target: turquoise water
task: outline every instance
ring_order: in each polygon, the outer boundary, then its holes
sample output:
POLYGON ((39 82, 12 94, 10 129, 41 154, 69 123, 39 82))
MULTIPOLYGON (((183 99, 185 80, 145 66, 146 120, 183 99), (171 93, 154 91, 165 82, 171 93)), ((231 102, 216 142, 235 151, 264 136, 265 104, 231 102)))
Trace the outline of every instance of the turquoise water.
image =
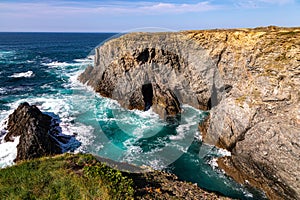
MULTIPOLYGON (((238 184, 226 176, 216 167, 215 158, 229 153, 228 152, 201 143, 201 134, 198 130, 198 124, 208 114, 187 105, 183 105, 183 113, 178 123, 169 124, 162 120, 151 109, 145 112, 135 110, 131 111, 124 109, 115 101, 97 95, 89 88, 79 83, 76 78, 81 71, 88 65, 94 63, 90 54, 93 48, 115 34, 109 33, 94 34, 64 33, 0 33, 0 121, 4 122, 8 115, 22 102, 26 101, 37 105, 43 112, 52 112, 60 116, 61 121, 60 125, 64 134, 76 135, 76 139, 81 142, 81 146, 73 151, 78 152, 87 152, 110 158, 117 161, 132 163, 140 166, 145 165, 151 166, 156 169, 166 170, 174 173, 182 179, 196 183, 201 187, 209 190, 216 191, 231 197, 243 199, 261 199, 262 197, 260 193, 238 184)), ((2 167, 13 163, 15 144, 9 144, 1 143, 0 163, 2 167)))

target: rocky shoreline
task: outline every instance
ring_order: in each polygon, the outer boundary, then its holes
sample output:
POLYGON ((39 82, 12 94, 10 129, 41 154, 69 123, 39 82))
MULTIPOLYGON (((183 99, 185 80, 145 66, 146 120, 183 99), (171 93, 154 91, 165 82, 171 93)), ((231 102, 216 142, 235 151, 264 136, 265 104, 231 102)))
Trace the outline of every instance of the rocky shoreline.
POLYGON ((180 104, 188 104, 197 108, 210 111, 210 116, 200 127, 205 142, 227 149, 233 153, 231 157, 222 158, 218 160, 219 165, 229 175, 241 183, 248 183, 263 190, 270 199, 300 199, 300 157, 300 92, 300 28, 263 27, 254 29, 187 31, 175 33, 131 33, 109 41, 96 49, 95 66, 87 68, 85 72, 79 77, 80 81, 91 86, 101 95, 118 100, 121 105, 127 108, 145 110, 151 105, 154 111, 166 118, 180 115, 180 104), (147 93, 153 94, 146 96, 143 87, 147 89, 147 93))
MULTIPOLYGON (((133 181, 134 193, 134 199, 189 199, 228 200, 231 198, 223 197, 222 195, 206 191, 194 184, 179 180, 177 176, 164 172, 154 170, 150 168, 143 168, 125 163, 115 162, 115 161, 97 156, 76 154, 72 155, 66 154, 61 156, 66 158, 66 165, 70 165, 69 160, 79 160, 78 163, 71 163, 71 173, 77 174, 78 178, 87 178, 81 175, 85 166, 91 166, 104 164, 107 169, 112 173, 122 174, 123 179, 129 179, 133 181), (86 160, 86 163, 81 160, 86 160)), ((74 136, 67 136, 59 132, 59 120, 46 114, 41 112, 35 105, 30 105, 26 102, 20 104, 18 108, 10 115, 7 124, 7 133, 3 139, 7 142, 13 141, 15 137, 21 136, 17 148, 17 157, 14 161, 21 165, 27 165, 28 162, 39 163, 53 158, 52 164, 54 164, 56 159, 60 160, 56 155, 60 154, 73 149, 64 149, 69 142, 74 139, 74 136)), ((4 191, 0 190, 0 197, 7 195, 4 191)), ((11 182, 18 182, 13 177, 11 182)), ((76 148, 73 141, 72 142, 72 148, 76 148)), ((110 181, 121 181, 119 179, 110 181)), ((44 177, 45 180, 51 177, 44 177)), ((39 177, 32 177, 31 178, 36 179, 39 177)), ((35 168, 29 170, 38 170, 35 168)), ((42 182, 39 184, 48 184, 42 182)), ((81 145, 78 141, 77 145, 81 145)), ((25 191, 29 193, 30 191, 25 191)))
POLYGON ((18 161, 28 160, 41 157, 59 154, 76 149, 81 143, 75 139, 74 136, 65 135, 61 133, 59 125, 59 120, 56 116, 43 113, 34 105, 30 105, 26 102, 20 104, 16 110, 9 116, 7 123, 7 133, 4 138, 4 142, 12 142, 15 137, 20 137, 19 142, 17 146, 17 156, 14 162, 20 162, 18 161), (66 148, 70 142, 72 144, 71 148, 66 148))

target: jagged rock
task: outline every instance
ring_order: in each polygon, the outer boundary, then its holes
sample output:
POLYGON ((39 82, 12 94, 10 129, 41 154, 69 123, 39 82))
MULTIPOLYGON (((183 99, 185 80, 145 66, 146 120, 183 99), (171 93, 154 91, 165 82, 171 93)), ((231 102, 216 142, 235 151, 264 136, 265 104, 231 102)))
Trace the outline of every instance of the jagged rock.
POLYGON ((63 149, 61 148, 61 144, 65 144, 69 142, 72 138, 72 136, 63 135, 59 133, 58 121, 56 121, 50 116, 41 112, 35 105, 30 106, 27 102, 20 104, 18 108, 9 116, 7 127, 8 132, 4 139, 6 141, 12 141, 15 136, 20 136, 19 143, 17 146, 17 156, 15 160, 16 162, 18 161, 31 159, 45 156, 63 153, 63 149))
POLYGON ((94 68, 89 68, 80 77, 81 81, 91 86, 102 95, 118 100, 123 107, 145 109, 149 103, 143 95, 142 89, 143 85, 151 84, 153 93, 152 108, 158 107, 157 111, 167 112, 166 108, 173 108, 168 112, 175 113, 180 112, 177 102, 187 104, 205 110, 210 110, 209 119, 200 126, 205 142, 225 148, 232 152, 232 157, 219 160, 219 165, 230 175, 241 183, 247 182, 264 190, 270 199, 300 199, 300 162, 299 158, 300 140, 300 42, 300 28, 289 28, 267 27, 266 28, 198 31, 189 31, 174 33, 133 33, 108 41, 102 46, 96 49, 95 62, 94 68), (156 91, 156 86, 163 89, 156 91))

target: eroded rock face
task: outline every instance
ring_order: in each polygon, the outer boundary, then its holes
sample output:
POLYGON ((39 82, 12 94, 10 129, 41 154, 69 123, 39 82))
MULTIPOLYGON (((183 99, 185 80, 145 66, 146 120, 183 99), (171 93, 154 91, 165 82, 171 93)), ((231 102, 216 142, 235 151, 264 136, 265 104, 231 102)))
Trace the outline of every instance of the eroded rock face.
POLYGON ((204 141, 227 149, 233 153, 231 157, 219 159, 218 164, 228 174, 241 183, 248 182, 254 186, 263 189, 270 199, 300 199, 300 163, 300 125, 299 121, 300 89, 300 28, 288 29, 272 27, 267 28, 219 31, 188 32, 190 37, 198 41, 200 45, 210 50, 209 54, 213 57, 219 55, 217 66, 222 77, 223 83, 233 86, 231 90, 225 94, 219 104, 210 111, 210 118, 200 127, 205 134, 204 141), (227 40, 220 39, 226 35, 227 40))
POLYGON ((59 133, 58 125, 57 122, 53 121, 53 118, 46 114, 43 114, 37 107, 33 105, 31 106, 27 103, 22 103, 9 117, 7 127, 8 132, 4 139, 6 141, 12 141, 13 137, 20 136, 19 143, 17 146, 17 156, 14 162, 25 160, 46 156, 63 153, 64 149, 60 148, 62 144, 67 144, 72 138, 72 136, 65 136, 59 133))
POLYGON ((200 127, 205 142, 225 148, 232 152, 232 157, 219 159, 219 166, 239 182, 243 183, 248 182, 252 185, 264 190, 270 199, 300 199, 300 137, 300 39, 300 28, 288 28, 266 27, 268 28, 200 31, 189 31, 177 33, 135 33, 126 35, 108 42, 96 49, 95 68, 89 67, 80 77, 81 81, 91 86, 102 95, 118 100, 123 107, 145 110, 151 102, 153 108, 158 107, 155 112, 172 113, 180 113, 179 103, 184 103, 205 110, 210 109, 210 117, 200 127), (143 93, 142 86, 151 84, 152 90, 152 103, 143 93))
MULTIPOLYGON (((208 103, 210 100, 211 92, 210 88, 212 87, 214 78, 217 77, 214 72, 213 62, 208 58, 207 51, 202 49, 195 41, 188 40, 183 34, 177 33, 136 33, 122 36, 122 37, 108 41, 102 46, 96 49, 95 64, 94 68, 88 67, 84 73, 80 75, 79 80, 91 86, 102 95, 117 100, 124 108, 146 110, 152 105, 153 110, 163 117, 174 116, 181 112, 180 103, 187 103, 198 108, 204 109, 208 109, 208 103), (202 59, 202 63, 197 61, 202 59), (147 89, 151 84, 151 89, 147 89)), ((216 82, 220 89, 219 82, 216 82)))

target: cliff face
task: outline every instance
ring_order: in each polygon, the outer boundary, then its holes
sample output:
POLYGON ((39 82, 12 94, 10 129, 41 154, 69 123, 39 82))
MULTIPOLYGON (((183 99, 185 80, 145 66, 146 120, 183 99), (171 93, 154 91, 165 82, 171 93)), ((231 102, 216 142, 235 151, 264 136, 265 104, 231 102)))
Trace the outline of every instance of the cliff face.
POLYGON ((163 117, 174 116, 181 111, 179 103, 187 103, 198 108, 204 109, 208 109, 211 95, 211 89, 215 78, 219 74, 215 74, 216 69, 213 62, 209 57, 207 50, 204 50, 196 41, 188 39, 187 35, 180 33, 135 33, 122 36, 120 38, 111 40, 107 42, 102 46, 96 49, 95 68, 88 67, 84 73, 79 76, 80 81, 91 86, 102 95, 108 97, 118 100, 122 106, 131 109, 147 110, 150 106, 163 117), (147 96, 150 92, 153 95, 147 96))
POLYGON ((243 184, 246 180, 252 184, 263 189, 271 199, 300 199, 300 189, 300 115, 300 29, 279 29, 270 27, 266 29, 225 31, 195 32, 186 32, 190 37, 209 50, 212 57, 219 56, 217 66, 224 83, 231 85, 232 89, 218 105, 211 110, 210 118, 207 122, 205 141, 211 143, 218 141, 218 145, 232 151, 232 157, 219 159, 219 164, 227 173, 243 184))
POLYGON ((300 193, 300 100, 300 28, 285 28, 267 27, 269 28, 225 30, 197 31, 190 31, 175 33, 136 33, 125 35, 117 39, 110 40, 96 50, 95 67, 90 67, 78 78, 83 82, 91 86, 102 95, 118 100, 123 106, 131 109, 135 108, 147 110, 151 105, 154 110, 163 116, 173 116, 181 112, 179 103, 186 103, 198 108, 210 111, 210 117, 200 126, 205 142, 225 148, 233 152, 231 157, 219 159, 219 166, 225 170, 227 174, 242 183, 247 182, 264 190, 270 199, 300 199, 300 193))

